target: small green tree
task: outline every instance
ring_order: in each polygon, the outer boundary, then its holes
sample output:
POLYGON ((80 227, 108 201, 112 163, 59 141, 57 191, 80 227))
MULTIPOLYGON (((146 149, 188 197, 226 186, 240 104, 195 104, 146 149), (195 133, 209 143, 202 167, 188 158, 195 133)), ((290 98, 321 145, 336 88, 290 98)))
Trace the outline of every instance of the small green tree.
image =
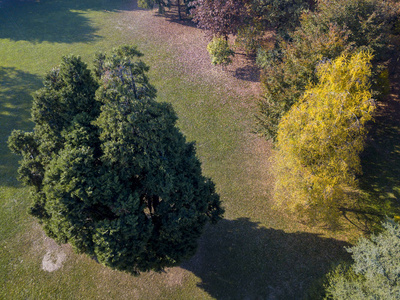
POLYGON ((207 49, 210 55, 212 64, 215 65, 220 65, 225 66, 233 62, 230 56, 234 56, 235 52, 234 51, 230 49, 228 41, 223 38, 218 37, 214 37, 212 41, 207 45, 207 49))
POLYGON ((354 262, 351 266, 341 265, 328 275, 328 284, 326 290, 327 295, 325 299, 359 300, 370 299, 395 300, 400 298, 400 225, 393 221, 386 221, 383 225, 384 231, 378 235, 374 235, 369 239, 363 238, 358 242, 356 246, 347 249, 352 255, 354 262))
POLYGON ((64 57, 60 67, 53 70, 46 76, 45 86, 35 94, 32 114, 35 125, 33 132, 14 131, 9 139, 9 148, 23 158, 19 169, 20 179, 31 188, 33 201, 31 212, 41 222, 46 233, 60 243, 69 243, 78 251, 95 257, 106 266, 135 273, 152 269, 157 270, 178 264, 195 253, 198 239, 207 221, 217 222, 223 213, 213 182, 202 176, 200 163, 196 157, 194 145, 186 142, 184 137, 175 126, 177 118, 170 104, 155 102, 156 90, 149 84, 146 72, 149 68, 135 57, 142 55, 134 47, 125 46, 115 50, 112 55, 99 54, 96 59, 94 75, 78 57, 64 57))
POLYGON ((248 55, 254 55, 261 44, 264 33, 264 32, 260 27, 255 24, 251 24, 249 25, 240 27, 238 30, 237 35, 235 41, 235 45, 239 47, 245 51, 248 55))
POLYGON ((155 7, 153 6, 158 6, 158 12, 161 14, 165 13, 165 7, 170 7, 171 5, 171 1, 169 0, 138 0, 138 6, 141 8, 148 9, 152 9, 155 7))
POLYGON ((300 102, 294 105, 282 119, 278 127, 277 150, 275 169, 277 178, 276 183, 275 198, 280 207, 288 208, 293 212, 307 213, 312 219, 321 218, 333 225, 337 221, 340 210, 352 204, 357 196, 358 187, 356 177, 361 171, 359 155, 363 149, 364 141, 367 132, 365 123, 371 119, 375 107, 370 90, 369 79, 371 72, 370 62, 373 56, 366 52, 361 52, 350 57, 342 56, 333 61, 320 64, 317 70, 318 84, 309 86, 300 102))
POLYGON ((299 24, 300 17, 303 11, 313 8, 314 4, 317 1, 311 0, 250 0, 252 1, 247 1, 250 13, 253 19, 263 24, 267 28, 274 28, 278 34, 285 36, 289 32, 294 30, 299 24))

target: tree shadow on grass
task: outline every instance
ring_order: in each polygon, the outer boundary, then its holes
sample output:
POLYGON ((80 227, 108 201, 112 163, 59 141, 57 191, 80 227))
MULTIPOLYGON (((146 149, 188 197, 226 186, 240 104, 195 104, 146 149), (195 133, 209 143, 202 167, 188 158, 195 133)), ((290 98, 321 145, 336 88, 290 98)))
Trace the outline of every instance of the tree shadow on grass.
POLYGON ((33 125, 30 119, 31 117, 30 113, 32 101, 31 93, 36 90, 41 86, 41 78, 31 74, 23 72, 14 68, 6 68, 0 68, 0 140, 0 177, 1 185, 16 185, 16 173, 18 157, 10 152, 7 146, 8 137, 13 129, 19 129, 28 131, 32 129, 33 125))
POLYGON ((400 214, 400 121, 399 117, 400 111, 400 62, 394 66, 395 70, 391 77, 391 91, 386 100, 381 103, 378 108, 378 113, 374 123, 370 124, 370 129, 368 136, 367 143, 361 157, 361 161, 363 174, 360 178, 360 188, 368 194, 365 200, 366 210, 371 213, 363 217, 370 223, 380 223, 381 219, 387 216, 391 217, 400 214))
POLYGON ((186 14, 184 5, 181 6, 181 18, 179 18, 178 8, 176 4, 172 4, 170 8, 167 8, 163 14, 157 14, 156 16, 165 18, 171 23, 176 23, 185 26, 190 27, 197 28, 197 24, 193 22, 190 16, 191 15, 186 14))
POLYGON ((235 70, 234 77, 238 78, 237 79, 254 82, 259 82, 260 80, 260 69, 256 66, 253 64, 247 64, 246 66, 240 67, 235 70))
POLYGON ((196 255, 181 266, 194 274, 202 280, 198 285, 213 297, 217 299, 300 299, 308 289, 311 283, 323 276, 330 268, 332 263, 350 258, 343 246, 349 246, 347 243, 333 239, 321 237, 317 234, 305 233, 286 233, 281 230, 262 227, 246 218, 241 218, 233 221, 224 220, 214 226, 209 226, 200 241, 200 245, 196 255))
POLYGON ((95 10, 108 12, 120 9, 129 10, 133 10, 137 8, 136 1, 131 0, 129 6, 126 0, 119 0, 115 1, 107 0, 100 1, 90 0, 35 0, 0 0, 0 39, 5 38, 15 41, 25 40, 31 42, 41 42, 46 41, 50 42, 63 43, 90 42, 100 37, 96 33, 96 29, 82 12, 88 10, 95 10))
POLYGON ((361 156, 362 169, 363 173, 359 180, 361 189, 368 195, 363 199, 366 213, 363 217, 365 222, 372 224, 379 223, 381 219, 387 216, 392 217, 400 212, 399 208, 400 204, 400 126, 382 118, 378 118, 369 133, 368 142, 361 156))

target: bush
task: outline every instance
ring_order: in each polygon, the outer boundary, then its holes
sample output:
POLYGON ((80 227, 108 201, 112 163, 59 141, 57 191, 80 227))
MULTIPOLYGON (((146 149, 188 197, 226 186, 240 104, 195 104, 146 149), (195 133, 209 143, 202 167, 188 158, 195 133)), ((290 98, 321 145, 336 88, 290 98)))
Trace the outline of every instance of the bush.
POLYGON ((326 289, 327 294, 326 299, 346 299, 353 300, 376 299, 389 300, 400 299, 400 227, 398 223, 388 220, 383 225, 384 231, 377 235, 373 235, 370 239, 363 238, 358 242, 356 246, 349 248, 347 252, 351 253, 354 261, 353 265, 341 265, 328 275, 328 283, 326 289))
POLYGON ((263 31, 258 28, 254 25, 247 25, 249 26, 244 26, 240 28, 239 28, 235 42, 235 45, 242 48, 249 55, 254 55, 260 46, 262 39, 263 31))
POLYGON ((226 40, 222 38, 214 37, 212 41, 208 44, 207 49, 210 55, 212 64, 215 65, 221 65, 225 66, 231 63, 232 61, 231 56, 234 56, 235 52, 234 51, 230 49, 229 44, 226 40))

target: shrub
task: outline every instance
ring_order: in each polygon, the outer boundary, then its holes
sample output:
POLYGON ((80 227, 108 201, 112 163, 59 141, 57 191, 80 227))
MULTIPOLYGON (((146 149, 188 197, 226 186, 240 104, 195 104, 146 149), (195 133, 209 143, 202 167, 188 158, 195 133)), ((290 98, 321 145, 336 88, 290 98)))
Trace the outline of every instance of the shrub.
POLYGON ((225 66, 231 63, 232 61, 231 56, 235 55, 234 54, 234 51, 230 49, 228 41, 222 38, 214 37, 212 41, 208 44, 207 49, 210 55, 212 64, 215 65, 221 65, 225 66))
POLYGON ((326 289, 326 299, 346 299, 353 300, 376 299, 389 300, 400 299, 400 227, 398 223, 388 220, 383 225, 384 231, 376 235, 372 235, 370 239, 363 238, 359 240, 356 246, 347 249, 352 255, 354 262, 352 265, 341 265, 328 275, 328 283, 326 289))

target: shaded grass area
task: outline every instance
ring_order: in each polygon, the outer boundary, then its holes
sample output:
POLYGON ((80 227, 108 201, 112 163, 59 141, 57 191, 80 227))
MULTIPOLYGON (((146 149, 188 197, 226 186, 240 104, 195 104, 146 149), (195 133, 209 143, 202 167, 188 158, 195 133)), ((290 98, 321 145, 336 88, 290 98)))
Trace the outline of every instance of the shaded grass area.
POLYGON ((392 70, 390 78, 391 82, 391 90, 386 99, 379 104, 378 109, 378 114, 373 124, 370 124, 370 128, 365 149, 361 156, 362 168, 363 174, 360 178, 360 187, 366 194, 365 201, 367 214, 361 216, 368 225, 379 224, 382 219, 400 214, 400 121, 399 117, 400 109, 400 63, 395 61, 392 64, 392 70))
POLYGON ((153 13, 137 11, 133 0, 119 0, 21 1, 1 0, 0 5, 0 138, 0 292, 0 299, 228 299, 258 298, 299 299, 312 281, 323 274, 329 267, 331 262, 346 256, 342 242, 334 238, 334 233, 324 237, 315 230, 311 233, 299 232, 305 229, 270 208, 268 188, 268 150, 257 152, 254 148, 266 146, 250 134, 252 114, 251 106, 242 103, 251 100, 227 91, 225 86, 217 82, 211 83, 200 77, 191 77, 186 73, 176 49, 145 31, 142 24, 153 13), (150 80, 158 88, 158 100, 172 103, 179 117, 178 125, 190 141, 196 141, 198 155, 203 164, 204 173, 214 179, 226 209, 226 219, 216 226, 208 226, 201 240, 199 250, 195 257, 178 268, 172 268, 160 273, 149 272, 137 277, 105 268, 85 256, 74 254, 70 248, 66 249, 67 258, 61 269, 51 273, 41 270, 43 256, 50 251, 40 227, 25 211, 29 205, 28 190, 16 182, 18 157, 11 155, 5 143, 12 129, 31 130, 33 125, 30 121, 31 93, 42 86, 41 81, 45 73, 60 62, 60 56, 71 53, 80 54, 89 65, 95 51, 105 51, 124 43, 136 44, 145 55, 144 59, 151 67, 150 80))
MULTIPOLYGON (((0 38, 15 41, 29 41, 35 43, 40 43, 44 41, 55 43, 66 43, 89 42, 95 41, 102 37, 98 35, 96 25, 85 16, 85 11, 91 10, 96 11, 110 12, 120 9, 128 9, 128 7, 122 7, 110 1, 82 1, 42 0, 38 1, 30 0, 2 0, 0 3, 0 18, 3 22, 0 26, 0 38)), ((137 6, 129 6, 129 9, 137 9, 137 6)))
POLYGON ((31 97, 30 93, 34 91, 37 87, 41 85, 41 81, 39 77, 19 70, 12 67, 5 67, 0 69, 0 119, 0 178, 1 185, 5 186, 9 185, 14 186, 18 185, 15 176, 15 168, 17 161, 17 157, 10 152, 7 147, 7 139, 13 129, 16 128, 27 130, 31 128, 32 124, 30 120, 31 97))
POLYGON ((393 121, 389 116, 384 117, 378 117, 369 134, 368 142, 362 156, 362 165, 363 175, 360 179, 360 187, 367 193, 366 200, 367 207, 366 211, 370 213, 365 215, 366 221, 374 222, 378 222, 386 216, 391 217, 400 214, 400 127, 398 123, 393 121))
MULTIPOLYGON (((241 218, 234 220, 224 220, 208 231, 208 235, 203 236, 202 245, 196 256, 187 263, 183 264, 183 268, 191 271, 203 281, 198 285, 216 299, 301 299, 303 290, 328 270, 327 266, 331 264, 348 244, 331 238, 325 238, 317 234, 301 232, 287 233, 282 230, 264 227, 257 223, 251 221, 247 218, 241 218)), ((343 259, 348 257, 343 253, 343 259)))

